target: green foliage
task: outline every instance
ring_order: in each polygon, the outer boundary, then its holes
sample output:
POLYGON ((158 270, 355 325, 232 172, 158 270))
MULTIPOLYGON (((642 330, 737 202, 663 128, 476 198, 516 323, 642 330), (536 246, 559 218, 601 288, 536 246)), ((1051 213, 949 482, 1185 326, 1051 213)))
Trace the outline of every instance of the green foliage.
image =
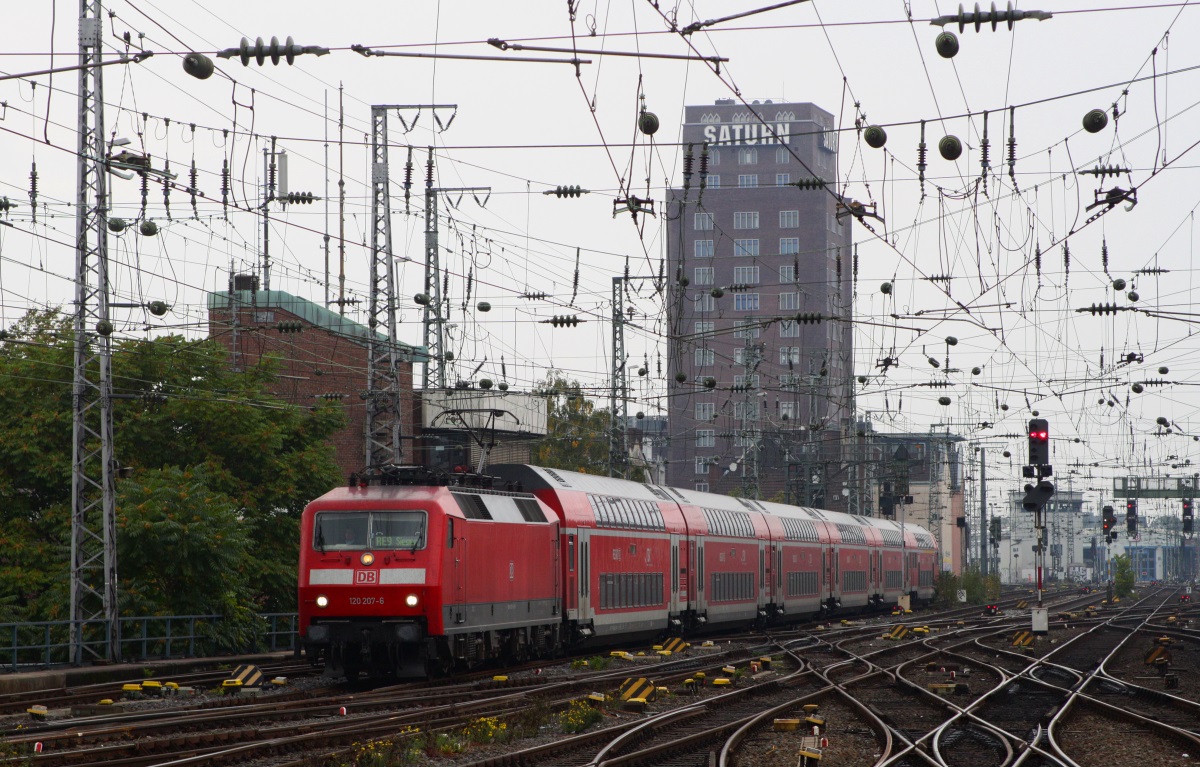
POLYGON ((1113 557, 1112 562, 1114 570, 1114 596, 1121 598, 1126 598, 1134 593, 1135 576, 1130 556, 1124 554, 1113 557))
MULTIPOLYGON (((214 341, 166 337, 115 343, 112 355, 114 446, 116 461, 133 476, 117 480, 118 570, 122 615, 224 614, 220 641, 235 647, 253 632, 256 612, 294 610, 298 519, 305 503, 340 481, 328 437, 345 423, 337 402, 311 409, 287 406, 269 393, 275 381, 273 362, 239 373, 230 370, 224 349, 214 341)), ((0 620, 48 620, 68 618, 72 443, 73 330, 70 318, 56 311, 30 313, 9 328, 9 337, 0 344, 0 378, 6 383, 0 410, 0 620)))
POLYGON ((582 732, 603 720, 603 711, 581 700, 576 700, 571 702, 570 706, 559 715, 559 723, 563 733, 574 734, 582 732))
POLYGON ((960 589, 966 591, 967 604, 978 605, 996 601, 1000 593, 1000 579, 995 573, 984 577, 976 563, 968 566, 961 576, 948 572, 939 572, 935 586, 935 603, 944 606, 953 606, 959 604, 957 594, 960 589))
MULTIPOLYGON (((558 371, 550 371, 538 390, 547 398, 548 418, 547 434, 534 448, 534 462, 540 466, 594 474, 607 474, 609 462, 609 439, 611 424, 611 415, 608 409, 600 408, 585 394, 579 382, 569 380, 558 371)), ((630 472, 630 479, 644 482, 644 470, 635 467, 630 472)))

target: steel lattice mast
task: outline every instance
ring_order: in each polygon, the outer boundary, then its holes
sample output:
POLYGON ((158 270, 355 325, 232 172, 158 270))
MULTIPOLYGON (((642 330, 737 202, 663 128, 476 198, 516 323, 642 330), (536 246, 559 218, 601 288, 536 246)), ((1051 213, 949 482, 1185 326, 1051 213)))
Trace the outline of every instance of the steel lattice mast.
POLYGON ((103 27, 101 0, 80 0, 79 37, 79 76, 78 169, 74 341, 71 566, 70 610, 71 622, 70 652, 73 663, 81 663, 85 652, 114 661, 120 657, 118 610, 111 371, 111 324, 108 305, 107 201, 101 56, 103 27), (104 623, 103 647, 97 647, 97 638, 86 630, 89 623, 104 623))
POLYGON ((627 415, 628 381, 626 367, 624 328, 625 323, 623 295, 627 277, 615 276, 612 280, 612 353, 610 414, 609 477, 625 477, 627 473, 628 456, 627 433, 627 415))
POLYGON ((429 147, 426 176, 425 215, 425 251, 424 292, 428 298, 423 309, 423 340, 428 356, 423 375, 422 388, 429 389, 431 384, 440 390, 446 388, 444 350, 445 318, 441 315, 443 311, 438 237, 437 202, 438 192, 433 185, 434 164, 432 147, 429 147))
POLYGON ((365 460, 367 468, 399 463, 401 454, 401 410, 397 345, 396 290, 392 244, 389 181, 387 113, 392 107, 376 104, 371 111, 372 141, 372 215, 371 258, 369 284, 368 349, 368 389, 366 395, 365 460))

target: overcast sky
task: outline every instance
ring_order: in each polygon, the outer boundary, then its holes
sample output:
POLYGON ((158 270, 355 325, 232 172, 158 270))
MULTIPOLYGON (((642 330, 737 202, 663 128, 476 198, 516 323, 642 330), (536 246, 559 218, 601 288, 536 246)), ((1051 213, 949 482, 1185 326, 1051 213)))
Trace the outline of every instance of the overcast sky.
MULTIPOLYGON (((881 217, 853 230, 858 249, 855 337, 860 411, 870 411, 878 430, 926 431, 935 423, 995 448, 990 472, 1016 477, 1026 449, 1022 434, 1032 408, 1051 421, 1059 478, 1078 462, 1079 484, 1102 488, 1129 472, 1191 473, 1200 459, 1197 355, 1192 299, 1199 122, 1200 11, 1183 3, 1106 5, 1049 1, 1025 6, 1054 16, 958 33, 961 50, 952 61, 938 56, 931 18, 957 12, 957 2, 810 2, 715 24, 685 38, 669 28, 760 8, 747 2, 630 3, 565 2, 277 3, 112 0, 105 39, 115 55, 125 35, 156 55, 142 63, 104 69, 107 130, 186 182, 194 158, 202 192, 194 220, 188 194, 176 188, 165 207, 161 185, 151 184, 144 214, 161 228, 153 239, 129 231, 111 239, 113 301, 166 300, 174 308, 161 320, 139 310, 116 311, 120 336, 205 331, 205 290, 224 289, 229 271, 260 265, 261 218, 246 210, 261 205, 262 150, 271 140, 289 155, 291 189, 337 197, 339 98, 344 105, 346 276, 351 298, 364 299, 370 217, 366 140, 371 104, 455 104, 458 109, 406 110, 391 117, 394 248, 401 274, 402 339, 420 344, 420 313, 410 297, 421 290, 425 147, 435 146, 437 186, 490 187, 490 193, 442 195, 443 266, 449 267, 456 376, 485 375, 528 389, 554 367, 601 392, 609 371, 609 294, 613 275, 655 275, 664 250, 662 218, 613 216, 613 200, 631 194, 661 201, 682 172, 678 138, 683 106, 728 98, 810 101, 839 116, 839 192, 875 206, 881 217), (179 54, 235 47, 241 38, 274 35, 333 50, 275 67, 217 59, 218 74, 202 82, 183 73, 179 54), (361 56, 348 46, 413 53, 569 59, 568 52, 499 50, 489 38, 532 46, 692 56, 691 60, 580 53, 585 65, 361 56), (663 125, 652 141, 635 130, 641 95, 663 125), (855 123, 886 125, 888 142, 882 151, 862 143, 855 123), (1090 206, 1111 187, 1136 188, 1136 204, 1090 206), (958 135, 967 149, 956 163, 940 158, 936 144, 946 134, 958 135), (916 169, 920 121, 925 121, 929 156, 923 193, 916 169), (416 146, 410 216, 401 188, 408 145, 416 146), (231 163, 233 187, 227 210, 219 201, 222 158, 231 163), (986 110, 992 170, 982 179, 979 150, 986 110), (1110 118, 1098 134, 1082 130, 1083 115, 1098 107, 1110 118), (558 185, 579 185, 592 193, 572 200, 542 194, 558 185), (1139 308, 1103 316, 1076 312, 1094 303, 1139 308), (538 323, 560 313, 588 320, 574 329, 538 323), (1132 171, 1101 179, 1081 172, 1101 165, 1132 171), (1011 106, 1016 142, 1014 174, 1007 166, 1011 106), (1133 393, 1131 384, 1150 379, 1170 382, 1133 393), (699 57, 727 57, 718 74, 699 57), (883 356, 899 359, 899 367, 877 368, 883 356), (473 308, 481 299, 495 308, 484 316, 473 308)), ((77 75, 0 81, 0 194, 18 205, 0 229, 0 317, 7 326, 32 307, 67 304, 72 299, 77 75), (29 174, 36 160, 39 178, 37 222, 30 219, 29 174)), ((325 302, 325 231, 337 278, 337 206, 271 207, 272 288, 325 302)), ((61 1, 15 4, 0 28, 0 72, 19 73, 76 63, 78 5, 61 1)), ((632 302, 640 329, 630 337, 631 366, 666 358, 662 302, 647 285, 632 302)), ((142 218, 139 181, 111 178, 115 217, 142 218)), ((636 380, 634 410, 657 413, 669 388, 664 374, 636 380)))

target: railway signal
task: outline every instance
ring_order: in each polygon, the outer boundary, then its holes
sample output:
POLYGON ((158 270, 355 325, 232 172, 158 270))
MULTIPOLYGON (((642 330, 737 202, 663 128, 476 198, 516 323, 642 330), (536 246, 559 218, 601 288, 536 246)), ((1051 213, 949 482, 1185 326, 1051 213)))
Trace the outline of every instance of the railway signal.
POLYGON ((1189 498, 1182 499, 1182 531, 1186 534, 1192 534, 1194 518, 1193 509, 1193 499, 1189 498))
POLYGON ((1048 420, 1040 418, 1030 419, 1028 432, 1029 438, 1029 463, 1034 466, 1049 465, 1049 447, 1048 443, 1049 437, 1048 420))
POLYGON ((1132 536, 1137 535, 1138 530, 1137 507, 1137 503, 1136 499, 1128 499, 1126 505, 1126 517, 1127 535, 1132 536))
POLYGON ((1105 537, 1106 543, 1111 543, 1113 539, 1113 530, 1116 522, 1114 510, 1112 506, 1104 506, 1102 512, 1102 524, 1105 537))

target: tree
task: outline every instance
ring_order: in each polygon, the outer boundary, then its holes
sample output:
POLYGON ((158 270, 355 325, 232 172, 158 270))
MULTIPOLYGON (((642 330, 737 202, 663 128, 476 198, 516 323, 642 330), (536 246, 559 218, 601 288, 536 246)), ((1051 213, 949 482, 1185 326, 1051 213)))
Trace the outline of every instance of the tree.
POLYGON ((1112 561, 1114 569, 1114 596, 1121 598, 1131 596, 1134 592, 1135 577, 1131 557, 1126 554, 1113 557, 1112 561))
MULTIPOLYGON (((271 395, 272 362, 240 374, 229 369, 224 348, 213 342, 166 336, 117 343, 112 352, 115 457, 133 476, 117 480, 118 572, 123 614, 216 613, 294 610, 299 516, 306 502, 339 482, 329 437, 344 421, 336 402, 309 409, 286 405, 271 395), (220 581, 183 590, 179 583, 207 571, 220 581)), ((26 621, 66 618, 70 542, 73 333, 70 319, 56 311, 32 312, 10 328, 0 347, 0 376, 7 393, 0 401, 0 560, 0 607, 26 621)))
MULTIPOLYGON (((534 462, 540 466, 594 474, 605 474, 608 470, 611 415, 609 410, 596 407, 595 403, 585 395, 579 382, 569 380, 559 371, 550 371, 539 391, 547 398, 548 418, 547 436, 538 442, 534 452, 534 462)), ((643 482, 644 472, 639 466, 630 470, 629 478, 643 482)))

